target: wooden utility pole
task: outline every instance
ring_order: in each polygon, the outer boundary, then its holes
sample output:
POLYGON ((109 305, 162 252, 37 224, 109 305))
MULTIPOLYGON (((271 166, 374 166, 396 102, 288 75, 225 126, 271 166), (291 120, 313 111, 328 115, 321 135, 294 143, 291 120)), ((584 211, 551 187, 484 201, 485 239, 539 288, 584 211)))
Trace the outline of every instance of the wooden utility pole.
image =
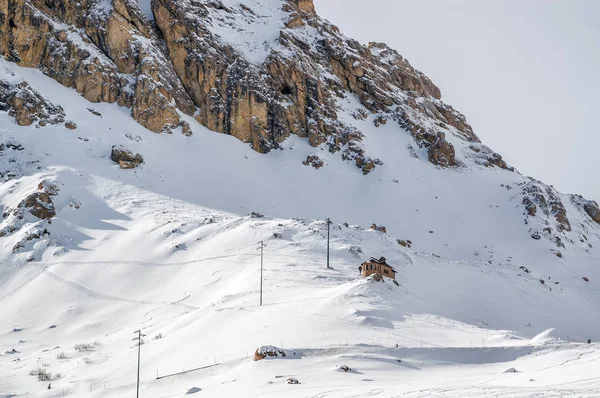
POLYGON ((328 269, 331 268, 330 265, 330 226, 332 223, 329 217, 326 221, 327 223, 327 267, 328 269))
POLYGON ((136 333, 139 335, 133 339, 133 341, 137 341, 138 349, 138 358, 137 377, 137 382, 136 397, 139 398, 139 391, 140 371, 141 347, 143 343, 142 337, 146 336, 141 334, 141 329, 136 331, 135 330, 134 334, 136 333))
POLYGON ((260 247, 256 248, 261 250, 261 257, 260 276, 260 306, 262 306, 263 300, 263 250, 266 245, 265 243, 264 245, 264 241, 260 241, 259 243, 258 241, 259 246, 260 247))

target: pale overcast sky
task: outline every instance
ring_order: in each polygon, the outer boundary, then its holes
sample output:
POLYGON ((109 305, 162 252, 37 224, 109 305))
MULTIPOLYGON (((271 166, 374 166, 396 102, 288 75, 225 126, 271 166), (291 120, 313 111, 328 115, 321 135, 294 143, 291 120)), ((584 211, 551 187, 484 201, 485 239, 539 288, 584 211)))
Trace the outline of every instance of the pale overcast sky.
POLYGON ((600 113, 600 0, 326 0, 315 0, 317 12, 339 26, 345 34, 362 42, 381 41, 396 49, 416 67, 430 77, 442 91, 442 98, 463 113, 483 142, 498 152, 522 173, 542 180, 567 193, 579 193, 600 203, 600 128, 598 124, 600 113))

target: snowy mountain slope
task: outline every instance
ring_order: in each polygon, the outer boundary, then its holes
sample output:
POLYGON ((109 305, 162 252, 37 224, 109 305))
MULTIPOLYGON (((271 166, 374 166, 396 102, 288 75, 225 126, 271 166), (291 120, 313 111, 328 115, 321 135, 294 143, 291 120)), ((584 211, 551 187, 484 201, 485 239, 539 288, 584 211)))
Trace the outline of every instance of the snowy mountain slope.
POLYGON ((392 237, 412 240, 416 249, 455 259, 506 261, 509 257, 527 267, 535 267, 534 260, 541 256, 548 265, 564 266, 571 256, 578 262, 593 262, 600 231, 597 224, 565 195, 561 195, 572 229, 560 231, 566 248, 560 248, 551 239, 533 240, 530 230, 544 227, 553 217, 546 218, 541 209, 535 217, 527 214, 519 187, 530 182, 528 178, 496 168, 474 167, 452 170, 441 170, 410 156, 400 156, 396 152, 412 141, 393 124, 372 129, 366 140, 371 150, 394 159, 366 178, 358 170, 348 169, 339 158, 324 151, 315 152, 327 162, 328 167, 317 170, 302 165, 300 161, 316 151, 301 140, 289 139, 282 150, 265 157, 251 151, 231 138, 206 131, 193 137, 148 134, 117 107, 105 104, 90 104, 34 70, 10 66, 33 86, 65 109, 67 116, 79 125, 77 130, 49 126, 41 129, 16 127, 6 113, 2 113, 6 126, 2 137, 23 142, 24 151, 7 150, 2 159, 8 169, 20 164, 19 176, 37 174, 28 184, 12 180, 2 186, 7 191, 6 207, 13 208, 45 178, 56 179, 59 186, 65 184, 65 195, 58 195, 57 200, 84 200, 77 195, 97 195, 105 189, 99 179, 117 180, 173 199, 239 214, 248 214, 252 211, 280 217, 330 218, 367 227, 373 223, 387 226, 392 237), (108 159, 111 147, 120 144, 143 155, 146 162, 138 169, 129 173, 122 171, 108 159), (563 249, 564 259, 552 257, 549 253, 563 249), (98 109, 104 116, 96 117, 87 108, 98 109), (29 168, 26 163, 32 161, 42 162, 29 168), (580 243, 583 234, 587 240, 580 243))
MULTIPOLYGON (((2 67, 62 108, 77 127, 74 131, 59 125, 20 127, 7 112, 0 112, 1 170, 5 178, 0 190, 5 235, 0 240, 0 380, 0 393, 9 396, 130 396, 135 388, 136 351, 131 340, 133 331, 141 328, 147 336, 143 347, 142 390, 146 397, 181 396, 199 387, 206 396, 398 396, 500 395, 515 396, 575 394, 592 397, 600 394, 595 364, 600 356, 597 344, 580 344, 589 338, 598 341, 598 225, 567 195, 561 195, 572 230, 561 230, 563 248, 552 239, 531 239, 531 229, 557 222, 548 200, 548 216, 537 199, 539 214, 528 216, 521 185, 532 181, 514 172, 475 165, 443 170, 410 155, 403 149, 415 141, 398 126, 389 123, 374 129, 371 120, 360 121, 350 116, 357 103, 349 97, 345 105, 347 121, 365 129, 365 146, 389 160, 366 176, 336 155, 310 147, 304 140, 290 136, 281 150, 259 155, 235 138, 208 131, 188 117, 195 135, 156 135, 138 125, 123 108, 109 104, 93 104, 37 71, 2 61, 2 67), (38 191, 42 181, 59 189, 51 198, 56 215, 44 221, 27 212, 15 212, 25 197, 38 191), (359 278, 357 267, 368 257, 383 255, 397 268, 399 285, 359 278), (109 158, 112 145, 122 145, 143 155, 144 163, 134 170, 123 170, 109 158), (282 346, 301 359, 252 362, 253 350, 264 344, 282 346), (257 241, 265 240, 264 307, 258 307, 259 263, 257 241), (29 372, 39 367, 60 375, 50 391, 29 372), (332 270, 325 269, 326 217, 332 217, 332 270), (328 165, 318 170, 300 163, 315 151, 328 165), (215 364, 221 365, 157 381, 155 376, 215 364), (387 233, 367 229, 373 223, 387 226, 387 233), (403 248, 395 239, 411 240, 412 248, 403 248), (289 376, 299 379, 302 385, 284 384, 289 376), (355 372, 334 371, 340 365, 349 365, 355 372), (267 218, 251 218, 251 211, 265 214, 267 218), (75 344, 91 343, 80 353, 75 344), (519 373, 502 373, 513 366, 519 373)), ((455 140, 458 157, 465 143, 455 140)))

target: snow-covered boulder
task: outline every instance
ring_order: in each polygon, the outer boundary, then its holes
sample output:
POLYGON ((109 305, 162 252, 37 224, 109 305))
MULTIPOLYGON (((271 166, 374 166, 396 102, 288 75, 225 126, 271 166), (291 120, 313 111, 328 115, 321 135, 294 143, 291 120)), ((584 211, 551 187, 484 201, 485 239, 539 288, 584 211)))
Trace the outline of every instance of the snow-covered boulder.
POLYGON ((346 373, 352 371, 352 369, 348 366, 346 365, 336 366, 335 370, 339 372, 344 372, 346 373))
POLYGON ((143 163, 144 160, 141 154, 137 153, 136 154, 120 145, 112 146, 111 156, 111 160, 119 164, 122 169, 129 169, 137 167, 139 164, 143 163))
POLYGON ((255 361, 271 358, 283 358, 287 356, 284 350, 274 346, 268 345, 266 346, 262 346, 258 348, 255 352, 254 357, 255 361))

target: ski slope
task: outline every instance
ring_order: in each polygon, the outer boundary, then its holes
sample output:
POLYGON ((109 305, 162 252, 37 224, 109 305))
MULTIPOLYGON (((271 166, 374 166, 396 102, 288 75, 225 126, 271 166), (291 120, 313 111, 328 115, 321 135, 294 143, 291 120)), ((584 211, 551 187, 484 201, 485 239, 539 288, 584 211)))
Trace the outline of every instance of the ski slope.
MULTIPOLYGON (((371 120, 353 122, 366 132, 365 145, 387 162, 367 176, 330 153, 313 148, 300 138, 290 138, 280 150, 262 156, 234 138, 208 131, 190 119, 194 135, 158 135, 145 130, 130 117, 128 110, 111 104, 93 104, 38 72, 1 61, 3 74, 9 70, 66 111, 67 118, 78 123, 75 131, 62 126, 18 127, 6 112, 0 113, 0 142, 20 142, 24 150, 3 149, 0 164, 16 174, 0 186, 2 212, 11 210, 43 180, 55 182, 61 192, 53 199, 58 214, 49 223, 29 216, 19 230, 0 239, 0 397, 124 397, 134 395, 137 353, 132 333, 140 328, 146 336, 142 347, 141 396, 154 397, 213 396, 365 397, 486 396, 600 397, 598 326, 600 297, 598 255, 590 246, 577 243, 577 231, 559 259, 551 241, 531 239, 517 190, 505 189, 526 180, 517 173, 471 165, 451 170, 437 169, 418 153, 415 159, 404 149, 413 139, 400 128, 391 124, 374 129, 371 120), (399 285, 360 278, 357 267, 370 256, 383 256, 397 269, 399 285), (135 170, 122 170, 110 160, 111 146, 120 144, 144 156, 144 163, 135 170), (287 358, 253 362, 254 351, 261 345, 274 345, 287 350, 287 358), (259 306, 260 260, 256 242, 264 240, 264 306, 259 306), (50 389, 29 372, 38 368, 60 375, 50 389), (331 269, 325 269, 326 218, 331 216, 331 269), (301 164, 315 150, 327 165, 318 170, 301 164), (29 230, 46 227, 50 235, 26 241, 29 230), (371 223, 387 226, 387 234, 369 229, 371 223), (161 376, 211 365, 215 366, 170 377, 161 376), (412 248, 401 247, 395 239, 412 240, 412 248), (285 384, 289 376, 300 380, 300 385, 285 384), (22 240, 25 247, 13 253, 13 246, 22 240), (265 214, 264 218, 251 218, 250 212, 265 214), (338 371, 343 364, 353 369, 349 372, 338 371)), ((563 200, 573 224, 586 226, 588 243, 600 247, 600 235, 568 199, 563 200)), ((357 101, 347 97, 343 105, 351 112, 357 101)))

